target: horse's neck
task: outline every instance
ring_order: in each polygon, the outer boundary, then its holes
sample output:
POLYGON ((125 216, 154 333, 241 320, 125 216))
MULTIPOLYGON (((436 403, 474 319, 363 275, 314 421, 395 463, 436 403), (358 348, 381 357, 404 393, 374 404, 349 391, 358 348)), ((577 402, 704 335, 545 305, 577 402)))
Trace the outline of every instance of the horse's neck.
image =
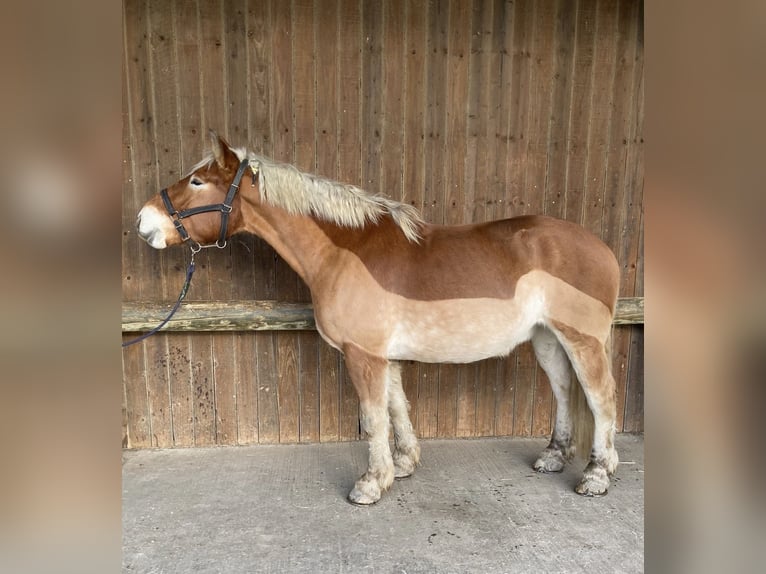
POLYGON ((276 251, 304 281, 310 287, 320 274, 325 262, 337 249, 311 217, 290 214, 282 208, 262 204, 255 208, 248 206, 243 208, 246 231, 256 234, 272 246, 276 251))

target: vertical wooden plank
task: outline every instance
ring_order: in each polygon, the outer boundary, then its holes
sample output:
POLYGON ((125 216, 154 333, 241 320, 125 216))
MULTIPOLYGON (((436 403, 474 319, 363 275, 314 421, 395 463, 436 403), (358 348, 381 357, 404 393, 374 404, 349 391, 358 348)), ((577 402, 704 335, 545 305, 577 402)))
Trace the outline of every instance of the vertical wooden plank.
MULTIPOLYGON (((278 81, 290 84, 289 90, 293 101, 283 100, 277 111, 276 120, 288 130, 292 131, 291 137, 280 137, 276 142, 277 153, 285 160, 293 162, 303 171, 313 171, 315 166, 314 151, 314 82, 313 39, 314 35, 313 2, 302 0, 293 3, 289 16, 291 21, 291 31, 289 36, 277 36, 275 50, 284 66, 284 76, 278 81)), ((300 437, 300 431, 303 391, 307 390, 309 403, 313 403, 314 392, 310 384, 305 390, 299 378, 300 348, 301 339, 297 333, 278 333, 277 338, 277 365, 279 380, 279 442, 297 442, 300 437)), ((287 270, 285 262, 279 262, 277 280, 280 297, 293 302, 308 298, 302 283, 291 269, 287 270)), ((285 13, 281 18, 288 18, 285 13)), ((315 384, 315 377, 311 384, 315 384)))
MULTIPOLYGON (((529 148, 530 133, 532 129, 530 118, 535 101, 532 91, 535 79, 532 62, 535 27, 535 4, 525 1, 516 3, 515 11, 513 63, 512 102, 511 106, 508 186, 508 201, 505 206, 509 215, 519 215, 527 212, 528 183, 527 178, 527 166, 530 155, 529 148)), ((536 360, 529 344, 525 344, 518 347, 512 355, 515 364, 513 368, 514 390, 513 434, 517 436, 530 436, 532 428, 533 398, 536 369, 536 360)))
POLYGON ((423 213, 425 220, 435 224, 443 224, 445 220, 444 200, 445 172, 446 157, 444 140, 446 133, 447 53, 448 49, 449 0, 434 0, 428 3, 427 24, 426 93, 427 111, 425 119, 426 124, 425 157, 425 180, 423 213))
POLYGON ((498 380, 497 384, 494 429, 495 436, 513 436, 514 426, 515 371, 516 359, 516 354, 512 353, 506 358, 498 360, 497 373, 498 380))
POLYGON ((236 390, 237 444, 242 445, 254 444, 258 443, 257 365, 257 356, 256 341, 257 333, 238 333, 235 342, 236 346, 235 353, 237 358, 235 366, 236 372, 235 376, 237 385, 236 390))
MULTIPOLYGON (((475 216, 477 143, 481 122, 479 109, 481 73, 473 53, 481 51, 481 15, 476 3, 462 2, 450 5, 450 58, 448 84, 448 150, 453 153, 448 162, 448 184, 447 202, 448 208, 448 222, 452 224, 467 223, 475 216), (465 22, 460 26, 455 26, 455 22, 465 22)), ((443 367, 455 372, 455 377, 459 382, 457 393, 456 436, 476 436, 477 404, 481 363, 467 365, 459 365, 443 367)))
MULTIPOLYGON (((493 14, 493 50, 500 54, 499 63, 501 67, 500 82, 500 92, 497 96, 498 106, 496 126, 488 126, 488 130, 497 129, 495 157, 489 168, 494 172, 492 185, 495 187, 491 194, 494 209, 486 211, 495 219, 507 216, 511 197, 507 193, 510 189, 508 168, 511 137, 512 96, 519 91, 514 64, 518 59, 514 52, 514 39, 515 23, 518 16, 516 3, 504 0, 496 2, 493 14)), ((514 368, 516 360, 515 352, 508 357, 498 360, 497 367, 496 397, 494 429, 496 435, 507 436, 513 433, 515 378, 514 368)))
MULTIPOLYGON (((299 169, 312 172, 316 171, 316 132, 315 119, 317 111, 316 106, 316 70, 315 65, 316 45, 314 39, 316 34, 315 9, 313 0, 296 0, 294 7, 293 54, 294 58, 293 81, 295 127, 295 162, 299 169)), ((318 362, 318 351, 315 333, 295 333, 291 342, 297 351, 295 380, 289 381, 298 400, 298 423, 297 432, 293 440, 307 442, 318 440, 318 419, 319 383, 317 374, 318 362)), ((303 300, 310 300, 310 292, 303 282, 299 281, 298 297, 303 300)))
POLYGON ((320 434, 319 438, 320 442, 334 442, 340 440, 340 390, 341 384, 340 380, 341 358, 340 353, 325 343, 319 345, 319 364, 321 385, 320 390, 320 434))
POLYGON ((384 92, 382 60, 383 22, 383 10, 381 2, 362 2, 362 30, 363 46, 361 67, 362 71, 361 84, 361 109, 360 113, 361 123, 362 161, 362 187, 373 193, 382 192, 381 165, 381 157, 383 153, 383 90, 384 92))
MULTIPOLYGON (((139 2, 135 6, 138 11, 132 18, 136 28, 130 31, 132 42, 136 47, 132 57, 141 79, 133 83, 134 121, 139 120, 133 128, 136 169, 134 181, 137 189, 141 191, 139 203, 143 202, 157 186, 156 170, 157 164, 154 129, 156 118, 152 77, 152 67, 150 29, 150 7, 147 3, 139 2)), ((138 419, 133 421, 134 428, 141 428, 141 422, 145 424, 146 435, 134 438, 133 445, 139 447, 151 446, 153 442, 153 400, 157 403, 157 386, 158 372, 161 368, 156 362, 158 345, 164 345, 164 335, 154 340, 148 340, 141 343, 143 362, 140 366, 142 379, 142 384, 135 388, 132 397, 145 420, 138 419)), ((162 270, 162 253, 149 249, 142 249, 140 259, 141 293, 144 297, 163 300, 162 270)))
POLYGON ((406 34, 405 21, 405 8, 403 0, 393 0, 383 4, 382 27, 382 47, 379 89, 382 101, 382 149, 380 171, 380 192, 397 200, 405 200, 406 191, 403 187, 404 143, 405 138, 404 111, 406 78, 404 73, 405 67, 406 34))
MULTIPOLYGON (((275 335, 270 333, 253 333, 251 343, 243 350, 246 341, 242 340, 237 352, 240 368, 240 387, 238 395, 240 442, 276 442, 278 438, 278 422, 276 387, 267 380, 262 380, 271 369, 272 373, 276 362, 273 354, 275 335), (243 419, 243 412, 251 413, 252 418, 243 419), (261 431, 267 434, 261 438, 261 431)), ((247 1, 247 33, 246 50, 248 69, 247 79, 248 91, 248 141, 254 152, 272 155, 272 134, 270 105, 271 35, 271 16, 269 3, 255 2, 247 1)), ((273 249, 261 239, 253 238, 247 245, 252 249, 253 281, 253 299, 276 299, 275 253, 273 249)))
POLYGON ((583 223, 585 201, 584 192, 586 185, 589 133, 591 124, 589 111, 592 94, 592 87, 597 16, 596 11, 597 3, 592 0, 578 0, 577 6, 575 32, 571 103, 569 113, 569 135, 567 147, 567 162, 565 208, 564 218, 576 223, 583 223))
MULTIPOLYGON (((227 116, 228 110, 228 87, 226 79, 226 59, 225 34, 223 16, 223 4, 221 0, 198 1, 198 34, 200 81, 200 102, 202 110, 202 121, 205 150, 209 149, 207 141, 208 130, 212 129, 229 140, 227 116)), ((207 271, 210 291, 208 297, 213 300, 229 297, 231 293, 231 263, 230 248, 222 250, 202 250, 199 266, 204 273, 207 271)))
POLYGON ((248 141, 253 147, 253 151, 269 156, 273 155, 272 148, 272 130, 270 104, 273 95, 271 91, 271 67, 272 41, 271 34, 273 30, 271 10, 271 3, 258 0, 247 0, 247 31, 246 50, 248 66, 247 84, 249 89, 248 106, 248 141))
MULTIPOLYGON (((468 119, 466 166, 466 188, 473 188, 473 202, 465 204, 465 217, 467 222, 478 222, 492 219, 494 212, 493 182, 497 134, 503 123, 504 117, 500 116, 499 93, 502 71, 500 67, 500 47, 502 43, 501 29, 495 22, 503 22, 502 3, 485 0, 476 0, 473 5, 471 43, 469 68, 468 119)), ((474 370, 476 381, 476 398, 475 435, 486 436, 493 434, 495 418, 495 396, 497 389, 497 362, 493 360, 479 362, 474 370)))
MULTIPOLYGON (((340 18, 337 1, 332 0, 317 0, 314 13, 316 20, 313 40, 316 57, 316 166, 317 172, 332 179, 338 179, 338 148, 339 136, 338 129, 340 113, 337 58, 339 49, 339 36, 340 18)), ((319 390, 319 435, 317 439, 322 442, 337 441, 339 437, 340 384, 339 379, 339 353, 317 338, 319 390)))
MULTIPOLYGON (((178 113, 181 172, 183 174, 202 157, 207 147, 207 133, 208 127, 204 125, 201 82, 202 78, 200 55, 202 48, 200 42, 198 4, 196 0, 176 0, 174 4, 176 31, 176 70, 178 85, 177 115, 178 113)), ((193 282, 190 286, 187 299, 208 299, 210 295, 209 259, 207 252, 200 252, 196 258, 197 264, 193 282)), ((210 126, 220 129, 224 126, 210 126)))
MULTIPOLYGON (((146 28, 144 2, 131 2, 123 4, 124 40, 125 44, 124 55, 124 106, 127 111, 127 122, 123 129, 129 145, 125 147, 130 164, 128 172, 129 182, 123 194, 123 297, 135 300, 141 298, 143 274, 141 242, 133 231, 135 216, 144 197, 139 191, 144 183, 143 171, 149 160, 144 142, 149 141, 147 123, 148 110, 146 101, 147 81, 145 70, 147 66, 144 39, 146 28)), ((151 433, 146 390, 144 345, 138 344, 123 349, 123 379, 125 399, 125 445, 130 448, 149 446, 151 433)))
POLYGON ((237 365, 237 340, 242 336, 238 333, 218 333, 213 336, 213 367, 216 445, 236 445, 238 440, 238 420, 237 395, 239 371, 237 365))
POLYGON ((514 353, 516 361, 514 372, 515 385, 513 423, 513 436, 531 436, 534 410, 534 382, 536 378, 537 363, 530 343, 525 343, 517 347, 514 353))
POLYGON ((257 362, 256 367, 258 398, 258 435, 260 443, 270 444, 279 442, 279 418, 280 414, 279 409, 277 378, 276 343, 276 336, 269 334, 258 334, 256 341, 257 362))
MULTIPOLYGON (((623 427, 624 432, 643 432, 644 428, 644 327, 640 325, 631 326, 631 347, 629 357, 629 368, 628 387, 626 392, 625 411, 623 427)), ((643 263, 643 239, 644 235, 642 217, 643 213, 640 213, 640 220, 638 228, 638 266, 637 280, 635 288, 635 296, 643 296, 643 275, 642 271, 643 263)))
POLYGON ((544 213, 563 219, 566 210, 567 154, 567 143, 569 139, 570 116, 572 108, 572 82, 577 3, 566 0, 558 0, 556 8, 554 36, 553 79, 550 119, 548 133, 548 158, 544 195, 544 213))
MULTIPOLYGON (((176 180, 179 161, 177 147, 172 144, 176 142, 177 127, 172 113, 167 112, 175 109, 175 76, 171 68, 173 55, 172 44, 173 32, 171 6, 146 5, 148 65, 148 74, 150 81, 149 97, 154 119, 151 123, 151 144, 154 148, 155 162, 148 171, 152 175, 149 189, 158 189, 161 182, 176 180)), ((172 442, 172 425, 168 379, 167 350, 167 335, 147 339, 144 343, 147 397, 151 422, 151 446, 170 446, 172 442)), ((145 289, 155 292, 160 300, 168 300, 168 279, 173 261, 177 261, 180 252, 159 252, 159 257, 153 259, 158 268, 158 274, 152 277, 156 287, 145 289)))
POLYGON ((319 367, 319 345, 323 343, 317 333, 311 332, 302 332, 297 335, 300 352, 298 370, 299 368, 298 379, 300 383, 300 399, 299 442, 320 442, 320 390, 319 367))
POLYGON ((631 332, 629 360, 629 371, 630 375, 628 391, 626 398, 622 432, 644 432, 644 347, 643 326, 636 325, 630 327, 631 332))
MULTIPOLYGON (((644 108, 643 39, 641 6, 636 6, 634 11, 630 13, 631 40, 634 45, 633 53, 626 52, 625 57, 633 57, 633 76, 631 93, 626 96, 631 98, 630 111, 631 121, 625 160, 625 173, 622 185, 624 192, 617 253, 621 266, 621 296, 639 296, 643 294, 642 252, 643 228, 643 130, 644 108)), ((625 376, 624 407, 625 417, 622 428, 632 431, 642 430, 643 398, 643 328, 635 326, 625 330, 624 343, 628 357, 625 376)))
MULTIPOLYGON (((250 117, 257 134, 251 133, 251 139, 261 153, 276 157, 274 148, 277 137, 274 100, 276 91, 282 86, 274 86, 273 65, 275 34, 284 34, 284 27, 290 25, 289 20, 285 22, 283 13, 276 14, 273 2, 254 4, 250 2, 248 6, 248 17, 253 34, 249 51, 250 59, 251 94, 250 117)), ((269 332, 255 334, 258 439, 260 443, 275 443, 279 441, 279 412, 276 351, 278 334, 269 332)), ((262 240, 256 240, 253 245, 254 264, 256 268, 255 297, 259 299, 277 299, 277 266, 280 260, 272 248, 262 240)))
POLYGON ((439 436, 439 393, 441 386, 441 371, 438 364, 421 364, 419 372, 418 390, 416 416, 418 423, 418 436, 422 438, 435 438, 439 436))
MULTIPOLYGON (((215 444, 216 439, 224 435, 228 437, 236 436, 236 429, 231 426, 232 419, 236 421, 236 410, 232 406, 236 386, 233 380, 233 344, 232 335, 209 335, 201 334, 192 338, 193 376, 193 386, 195 406, 195 443, 199 445, 215 444)), ((199 57, 201 73, 202 124, 229 139, 228 128, 228 103, 226 36, 223 3, 219 0, 199 3, 199 57)), ((209 260, 200 262, 209 267, 210 299, 231 299, 232 292, 231 247, 224 250, 205 250, 209 260)))
MULTIPOLYGON (((155 99, 158 114, 162 118, 155 123, 155 144, 158 163, 158 188, 174 183, 182 176, 184 164, 183 149, 185 125, 181 124, 181 99, 179 91, 187 87, 188 76, 183 75, 184 69, 179 63, 178 15, 176 11, 178 7, 172 2, 153 8, 151 16, 151 39, 153 47, 152 81, 155 86, 155 99)), ((169 334, 161 338, 165 346, 156 350, 162 358, 162 375, 158 375, 158 383, 163 385, 162 393, 169 393, 169 413, 172 420, 172 439, 157 446, 187 446, 193 444, 193 433, 190 428, 191 416, 188 408, 192 406, 190 395, 190 368, 188 360, 183 358, 189 356, 188 336, 184 335, 169 334)), ((184 281, 188 255, 186 249, 173 249, 164 254, 163 276, 166 284, 165 299, 172 300, 181 289, 184 281)), ((198 81, 189 82, 192 93, 198 93, 198 81)), ((196 5, 193 10, 192 29, 196 31, 196 5)), ((191 117, 198 117, 198 113, 191 112, 191 117)), ((185 31, 180 34, 189 34, 185 31)))
POLYGON ((418 417, 419 408, 418 393, 418 387, 420 375, 419 364, 414 361, 400 361, 402 386, 409 405, 409 413, 410 419, 416 434, 419 434, 418 417))
POLYGON ((599 8, 596 14, 596 40, 594 52, 592 88, 590 102, 588 108, 590 112, 590 129, 588 135, 586 178, 583 203, 584 207, 583 226, 600 236, 602 227, 603 197, 606 174, 610 112, 610 104, 612 92, 617 49, 617 0, 606 0, 599 3, 599 8))
MULTIPOLYGON (((228 347, 228 354, 218 356, 218 366, 216 372, 216 399, 218 418, 218 436, 222 438, 225 444, 245 444, 257 441, 254 401, 257 395, 255 391, 252 335, 247 333, 219 335, 216 340, 228 347)), ((224 3, 224 42, 226 63, 227 93, 227 131, 232 145, 249 147, 249 62, 248 43, 249 23, 247 0, 236 0, 224 3)), ((231 297, 237 299, 251 299, 255 280, 254 248, 255 239, 247 234, 229 240, 232 273, 231 297)))
POLYGON ((299 353, 297 333, 279 333, 277 340, 277 373, 279 421, 279 443, 294 443, 298 441, 300 420, 300 407, 298 381, 298 371, 299 353))
MULTIPOLYGON (((299 48, 295 35, 296 16, 291 2, 275 2, 272 6, 274 21, 272 35, 272 76, 275 98, 273 110, 274 157, 280 161, 295 163, 295 90, 300 82, 293 80, 297 72, 293 58, 293 50, 299 48)), ((279 415, 279 442, 297 442, 299 433, 298 358, 297 337, 295 333, 278 332, 276 336, 276 379, 279 415)), ((276 284, 279 299, 285 301, 300 301, 299 277, 281 258, 276 261, 276 284)))
POLYGON ((210 446, 215 444, 216 436, 215 390, 214 385, 213 362, 210 336, 203 333, 194 333, 190 338, 190 349, 194 429, 194 446, 210 446))
MULTIPOLYGON (((185 174, 203 155, 204 130, 202 124, 199 53, 198 13, 196 0, 177 0, 173 3, 175 31, 175 66, 178 85, 177 103, 180 173, 185 174)), ((170 375, 170 389, 173 424, 174 446, 192 446, 194 442, 194 404, 192 397, 191 341, 188 335, 177 334, 173 338, 173 343, 169 345, 168 352, 170 375)), ((187 294, 187 300, 207 299, 210 291, 207 254, 202 259, 198 259, 194 279, 187 294)))
POLYGON ((517 0, 514 7, 512 57, 511 61, 512 75, 510 98, 509 137, 506 183, 506 200, 500 213, 495 216, 509 217, 524 214, 524 195, 526 191, 525 172, 527 157, 527 118, 530 105, 531 65, 531 37, 533 30, 534 7, 526 0, 517 0))
MULTIPOLYGON (((293 28, 294 16, 291 2, 274 1, 271 7, 273 16, 272 31, 271 78, 274 96, 272 101, 273 119, 272 129, 273 137, 273 156, 276 160, 288 163, 294 163, 295 138, 293 133, 295 124, 294 117, 294 105, 293 80, 294 74, 292 53, 294 32, 293 28)), ((282 300, 294 301, 298 300, 298 278, 294 271, 280 257, 276 263, 276 278, 278 291, 282 300)))
MULTIPOLYGON (((426 83, 425 64, 427 45, 426 20, 426 2, 407 0, 404 5, 404 22, 403 27, 406 31, 404 42, 404 89, 403 116, 404 127, 402 169, 402 199, 422 210, 424 201, 425 171, 425 122, 426 92, 424 88, 426 83)), ((437 406, 438 378, 435 382, 433 377, 422 377, 421 372, 425 373, 427 369, 437 370, 438 366, 426 365, 415 362, 405 362, 402 366, 402 379, 404 391, 411 405, 411 418, 417 434, 421 436, 432 436, 435 428, 437 406), (430 415, 421 420, 420 416, 423 411, 430 415)))
MULTIPOLYGON (((631 345, 629 357, 628 382, 626 391, 624 425, 623 430, 627 432, 642 432, 644 428, 644 326, 631 326, 631 345)), ((642 208, 639 212, 639 219, 637 227, 638 243, 636 258, 636 279, 634 295, 640 297, 644 295, 643 288, 643 240, 644 236, 643 217, 642 208)), ((643 163, 643 153, 639 153, 636 169, 642 173, 643 163)))
POLYGON ((476 397, 476 408, 475 431, 475 436, 492 436, 495 432, 495 407, 496 403, 498 359, 490 359, 479 362, 476 367, 477 388, 476 397))
POLYGON ((503 206, 507 203, 506 192, 507 163, 510 132, 511 95, 513 87, 513 40, 515 9, 515 4, 509 0, 494 0, 493 5, 491 27, 491 53, 489 67, 489 99, 488 106, 493 119, 487 122, 486 135, 487 204, 485 211, 485 220, 501 219, 505 214, 503 206))
MULTIPOLYGON (((446 152, 448 93, 449 13, 450 5, 447 0, 436 0, 428 4, 427 21, 428 49, 426 62, 427 76, 427 99, 425 161, 426 175, 423 212, 426 220, 436 224, 444 224, 446 215, 445 203, 447 191, 446 165, 450 159, 446 152)), ((436 436, 455 436, 456 420, 456 402, 458 382, 450 368, 440 365, 436 373, 429 372, 431 368, 422 373, 424 381, 433 382, 438 381, 437 404, 436 436)))
MULTIPOLYGON (((621 221, 627 221, 630 217, 627 212, 633 199, 632 191, 626 192, 626 177, 629 148, 635 129, 634 108, 636 49, 638 2, 621 2, 618 7, 618 14, 615 69, 610 104, 612 116, 609 123, 609 135, 606 159, 606 171, 601 236, 618 256, 624 256, 620 247, 625 230, 621 225, 621 221)), ((612 340, 612 367, 617 387, 617 402, 622 408, 625 402, 630 344, 630 329, 614 329, 612 340)), ((620 258, 622 293, 628 292, 632 295, 633 288, 624 283, 633 276, 633 262, 620 258)), ((618 408, 617 427, 622 429, 624 409, 618 408)))
MULTIPOLYGON (((342 0, 339 4, 339 15, 340 19, 338 53, 339 108, 341 112, 339 123, 338 177, 342 181, 359 185, 363 183, 361 168, 362 158, 361 124, 362 120, 360 107, 361 87, 362 18, 360 3, 356 0, 342 0)), ((356 440, 359 435, 359 421, 358 400, 344 364, 339 372, 340 390, 340 423, 339 436, 340 440, 356 440)))
POLYGON ((488 161, 486 139, 487 125, 491 118, 488 103, 490 92, 489 68, 491 55, 490 45, 492 38, 491 22, 493 5, 491 1, 474 0, 471 5, 469 49, 466 55, 468 68, 466 102, 466 137, 464 193, 468 199, 464 205, 463 219, 465 223, 484 221, 486 216, 487 187, 486 180, 488 161))
MULTIPOLYGON (((564 52, 563 60, 568 61, 568 51, 561 45, 570 41, 562 35, 568 34, 568 26, 559 25, 558 6, 550 3, 536 5, 533 59, 536 65, 535 76, 534 99, 538 101, 531 119, 530 147, 533 151, 530 157, 533 168, 527 172, 528 207, 531 213, 544 213, 551 208, 554 215, 561 212, 560 196, 546 197, 552 170, 560 161, 551 162, 550 158, 558 154, 559 141, 551 142, 552 132, 559 137, 564 137, 552 124, 565 125, 561 120, 561 113, 554 109, 557 94, 561 94, 561 101, 566 102, 566 86, 562 89, 556 87, 559 77, 556 65, 556 54, 559 50, 564 52)), ((532 436, 549 435, 552 425, 551 417, 553 398, 549 380, 544 371, 537 366, 534 386, 533 401, 532 436)))
POLYGON ((452 0, 449 6, 449 18, 447 64, 446 124, 445 151, 447 161, 445 194, 446 214, 446 224, 465 224, 466 214, 465 205, 473 202, 473 189, 466 186, 468 168, 466 164, 467 128, 468 67, 470 56, 471 7, 469 3, 458 0, 452 0))

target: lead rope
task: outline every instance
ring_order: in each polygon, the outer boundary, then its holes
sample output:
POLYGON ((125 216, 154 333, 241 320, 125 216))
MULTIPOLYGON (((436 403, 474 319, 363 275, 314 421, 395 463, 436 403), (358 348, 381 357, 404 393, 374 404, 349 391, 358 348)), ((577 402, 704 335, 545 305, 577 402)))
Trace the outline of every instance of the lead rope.
POLYGON ((179 296, 168 316, 157 326, 148 332, 136 338, 122 342, 122 348, 129 346, 144 340, 158 332, 160 330, 167 324, 179 308, 182 301, 186 296, 195 268, 194 256, 200 249, 192 250, 191 260, 187 269, 185 281, 179 296))

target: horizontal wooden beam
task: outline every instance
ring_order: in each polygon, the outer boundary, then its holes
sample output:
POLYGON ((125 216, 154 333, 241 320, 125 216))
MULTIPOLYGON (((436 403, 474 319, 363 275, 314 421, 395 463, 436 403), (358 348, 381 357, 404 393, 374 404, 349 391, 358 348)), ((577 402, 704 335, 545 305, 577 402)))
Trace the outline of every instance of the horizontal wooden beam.
POLYGON ((636 297, 632 298, 618 298, 613 323, 615 325, 644 324, 644 297, 636 297))
MULTIPOLYGON (((316 329, 313 314, 313 306, 309 303, 289 303, 274 301, 228 301, 226 302, 184 302, 174 316, 163 329, 163 331, 187 332, 312 330, 316 329)), ((172 308, 172 304, 152 302, 124 302, 122 306, 122 332, 144 332, 153 328, 163 320, 172 308)), ((618 325, 643 324, 644 298, 623 298, 618 300, 614 324, 618 325)))

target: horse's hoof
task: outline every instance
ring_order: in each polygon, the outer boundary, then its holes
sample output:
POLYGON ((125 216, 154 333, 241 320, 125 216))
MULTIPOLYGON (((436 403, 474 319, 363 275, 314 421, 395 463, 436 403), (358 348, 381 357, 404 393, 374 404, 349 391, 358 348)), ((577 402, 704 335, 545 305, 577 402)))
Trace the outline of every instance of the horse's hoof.
POLYGON ((395 456, 394 457, 394 479, 400 479, 409 478, 414 472, 417 463, 408 455, 395 456))
POLYGON ((534 470, 541 473, 554 473, 561 472, 564 468, 566 461, 563 455, 560 451, 550 450, 545 450, 533 465, 534 470))
POLYGON ((586 470, 583 477, 580 482, 575 488, 576 493, 584 496, 595 497, 603 496, 607 494, 610 482, 606 470, 600 467, 593 467, 589 466, 586 470))
POLYGON ((368 506, 377 503, 380 499, 380 494, 376 497, 372 496, 361 491, 355 487, 348 495, 347 500, 352 504, 358 506, 368 506))
POLYGON ((375 503, 379 501, 382 495, 382 493, 377 481, 371 480, 366 480, 363 478, 356 482, 355 486, 348 495, 348 500, 353 504, 363 506, 367 506, 375 503))

